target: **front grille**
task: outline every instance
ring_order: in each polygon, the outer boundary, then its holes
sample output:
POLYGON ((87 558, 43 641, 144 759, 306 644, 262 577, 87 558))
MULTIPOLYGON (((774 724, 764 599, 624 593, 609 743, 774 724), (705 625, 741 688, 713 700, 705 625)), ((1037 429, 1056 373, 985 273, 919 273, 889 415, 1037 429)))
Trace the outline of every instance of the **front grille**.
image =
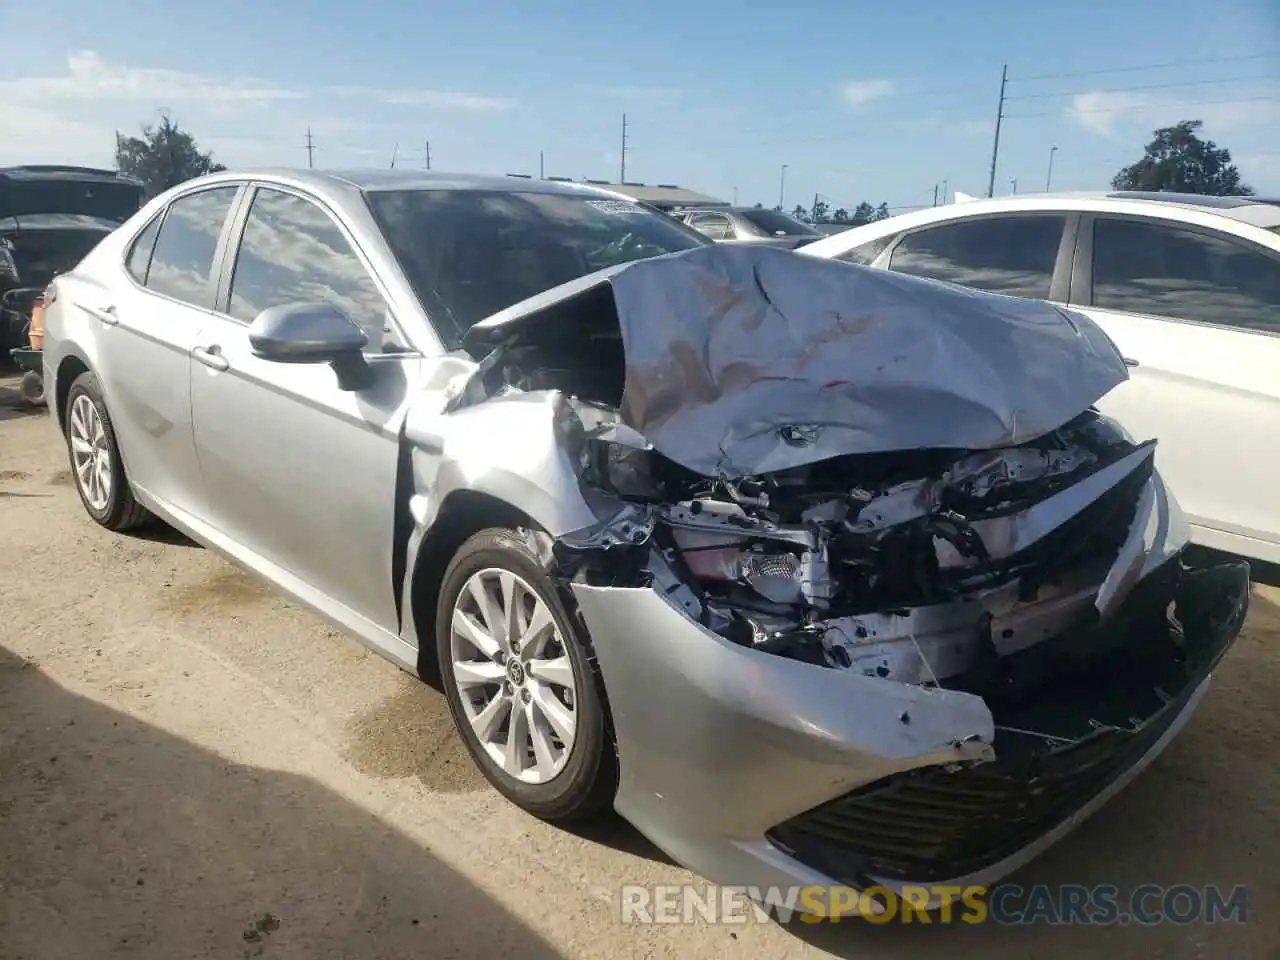
POLYGON ((769 840, 809 866, 845 883, 862 887, 872 875, 927 883, 964 876, 1000 861, 1056 827, 1139 760, 1171 725, 1192 691, 1190 687, 1137 733, 1107 729, 1059 750, 1042 754, 1034 768, 1008 769, 998 761, 954 770, 935 766, 886 778, 791 819, 768 833, 769 840))

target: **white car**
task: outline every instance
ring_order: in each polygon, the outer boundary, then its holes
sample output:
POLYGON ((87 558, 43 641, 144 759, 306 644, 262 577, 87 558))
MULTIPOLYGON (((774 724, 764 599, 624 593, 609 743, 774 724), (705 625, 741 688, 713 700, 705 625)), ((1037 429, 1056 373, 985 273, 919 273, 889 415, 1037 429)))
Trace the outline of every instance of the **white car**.
POLYGON ((1136 436, 1159 439, 1157 462, 1191 521, 1193 542, 1251 559, 1280 564, 1280 256, 1280 201, 1167 193, 1107 193, 1016 196, 964 202, 903 215, 839 233, 804 247, 800 252, 955 283, 994 293, 1052 301, 1091 317, 1111 336, 1130 366, 1131 378, 1097 404, 1136 436))

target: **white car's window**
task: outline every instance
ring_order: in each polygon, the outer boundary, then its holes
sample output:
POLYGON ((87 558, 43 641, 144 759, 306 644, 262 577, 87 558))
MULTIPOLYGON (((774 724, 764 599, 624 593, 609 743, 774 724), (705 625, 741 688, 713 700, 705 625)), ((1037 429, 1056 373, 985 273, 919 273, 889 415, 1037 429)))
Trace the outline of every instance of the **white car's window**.
POLYGON ((235 185, 205 190, 179 198, 170 205, 162 223, 147 272, 146 288, 192 305, 205 307, 211 304, 210 278, 218 241, 227 215, 239 189, 235 185))
POLYGON ((250 323, 263 309, 288 303, 326 301, 338 307, 364 329, 374 352, 394 345, 385 300, 339 228, 324 210, 308 200, 288 193, 259 188, 252 202, 232 274, 229 314, 237 319, 250 323))
POLYGON ((892 242, 897 234, 892 234, 859 245, 839 255, 835 259, 850 263, 868 266, 872 264, 875 260, 892 242))
POLYGON ((1280 332, 1280 262, 1233 240, 1163 224, 1115 218, 1100 218, 1095 221, 1093 247, 1093 304, 1099 308, 1280 332))
POLYGON ((963 285, 994 293, 1036 299, 1048 299, 1066 216, 1051 215, 995 217, 947 223, 907 235, 891 254, 889 268, 895 271, 963 285))

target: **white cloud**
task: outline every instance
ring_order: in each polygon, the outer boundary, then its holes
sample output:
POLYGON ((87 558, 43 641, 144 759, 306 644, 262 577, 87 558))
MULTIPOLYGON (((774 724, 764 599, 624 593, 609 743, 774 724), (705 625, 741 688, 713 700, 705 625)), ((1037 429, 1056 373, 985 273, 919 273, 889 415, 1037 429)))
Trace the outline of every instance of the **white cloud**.
POLYGON ((321 92, 334 95, 375 100, 386 105, 405 106, 423 106, 472 111, 490 111, 503 110, 512 107, 515 101, 509 98, 489 96, 464 92, 418 88, 383 88, 352 86, 333 86, 321 88, 321 92))
POLYGON ((167 68, 134 66, 111 61, 93 50, 69 53, 64 69, 0 80, 0 154, 9 162, 65 162, 110 163, 115 131, 135 131, 140 123, 156 121, 161 110, 173 107, 178 121, 227 162, 291 162, 301 155, 303 131, 310 125, 323 137, 321 155, 335 161, 339 154, 380 156, 355 129, 370 126, 369 105, 403 109, 424 108, 478 114, 512 107, 511 99, 461 91, 411 87, 311 86, 252 78, 216 76, 167 68), (326 120, 334 114, 348 113, 349 120, 326 120), (345 143, 340 140, 342 130, 353 132, 345 143))
POLYGON ((0 102, 13 103, 40 101, 144 101, 163 104, 184 102, 260 104, 275 101, 300 99, 305 94, 272 84, 245 78, 227 80, 163 68, 140 68, 110 63, 94 51, 80 51, 68 55, 66 73, 53 76, 36 76, 0 81, 0 102))
POLYGON ((1068 116, 1085 129, 1097 135, 1114 139, 1129 138, 1134 126, 1147 130, 1189 119, 1202 119, 1212 135, 1274 124, 1280 117, 1280 105, 1274 97, 1274 91, 1243 90, 1210 99, 1160 97, 1139 92, 1097 91, 1075 94, 1066 110, 1068 116))
POLYGON ((887 96, 893 91, 893 81, 882 79, 845 82, 840 88, 841 97, 848 105, 859 106, 887 96))
POLYGON ((632 102, 659 103, 664 104, 678 99, 683 92, 677 88, 656 86, 607 86, 593 86, 587 89, 611 98, 632 102))

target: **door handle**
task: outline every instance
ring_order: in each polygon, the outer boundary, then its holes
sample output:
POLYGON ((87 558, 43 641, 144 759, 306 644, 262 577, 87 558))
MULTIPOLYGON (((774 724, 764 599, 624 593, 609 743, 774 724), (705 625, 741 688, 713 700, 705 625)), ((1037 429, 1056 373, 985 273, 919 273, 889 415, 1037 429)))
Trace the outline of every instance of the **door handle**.
POLYGON ((116 313, 116 307, 113 303, 99 308, 93 312, 101 322, 106 325, 113 326, 118 325, 119 319, 116 313))
POLYGON ((1135 359, 1127 357, 1122 358, 1126 366, 1131 367, 1139 367, 1139 362, 1135 359))
POLYGON ((221 353, 221 348, 217 344, 206 347, 195 347, 192 351, 193 358, 204 365, 216 371, 226 371, 229 367, 229 362, 221 353))

